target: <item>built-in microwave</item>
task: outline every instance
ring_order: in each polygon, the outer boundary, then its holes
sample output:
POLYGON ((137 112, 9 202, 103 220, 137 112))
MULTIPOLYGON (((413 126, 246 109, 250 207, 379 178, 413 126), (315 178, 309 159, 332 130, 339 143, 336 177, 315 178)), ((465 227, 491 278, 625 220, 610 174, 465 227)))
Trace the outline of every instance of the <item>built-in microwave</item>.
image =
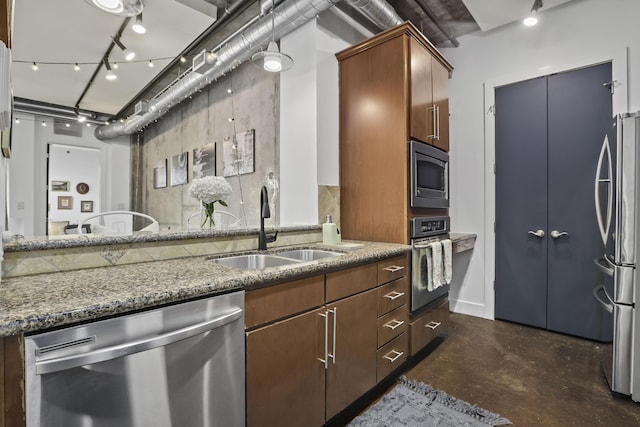
POLYGON ((410 141, 411 204, 411 208, 445 208, 449 207, 449 157, 447 153, 435 147, 416 140, 410 141))

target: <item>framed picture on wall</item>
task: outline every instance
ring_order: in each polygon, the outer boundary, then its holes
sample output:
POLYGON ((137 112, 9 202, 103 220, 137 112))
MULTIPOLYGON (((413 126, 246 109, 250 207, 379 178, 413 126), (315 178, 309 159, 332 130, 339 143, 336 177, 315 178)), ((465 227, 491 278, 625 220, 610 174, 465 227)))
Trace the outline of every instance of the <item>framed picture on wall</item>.
POLYGON ((58 202, 58 209, 61 210, 69 210, 73 209, 73 197, 71 196, 58 196, 57 200, 58 202))
POLYGON ((214 142, 193 150, 193 179, 201 178, 207 176, 216 176, 216 143, 214 142))
POLYGON ((236 134, 233 138, 228 138, 223 141, 223 175, 226 177, 251 173, 255 172, 255 130, 253 129, 236 134))
POLYGON ((188 182, 188 152, 183 152, 172 157, 171 162, 171 186, 175 186, 185 184, 188 182))
POLYGON ((93 201, 81 201, 81 212, 93 212, 93 201))
POLYGON ((158 189, 159 188, 163 188, 167 187, 167 158, 161 161, 154 167, 153 172, 154 188, 158 189))
POLYGON ((51 191, 56 192, 63 192, 70 191, 70 182, 68 181, 58 181, 52 180, 51 183, 51 191))

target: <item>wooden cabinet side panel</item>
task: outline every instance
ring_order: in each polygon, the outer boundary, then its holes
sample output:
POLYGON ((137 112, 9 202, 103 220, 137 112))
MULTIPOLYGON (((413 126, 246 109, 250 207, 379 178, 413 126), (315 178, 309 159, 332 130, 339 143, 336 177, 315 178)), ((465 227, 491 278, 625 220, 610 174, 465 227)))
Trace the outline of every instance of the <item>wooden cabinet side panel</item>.
POLYGON ((341 232, 344 239, 350 239, 406 243, 408 232, 406 225, 408 205, 407 151, 408 137, 407 93, 408 89, 406 78, 408 71, 406 63, 407 50, 405 36, 400 36, 340 61, 340 175, 341 197, 341 232))
POLYGON ((374 289, 327 305, 327 309, 336 309, 336 347, 330 346, 335 352, 336 357, 335 364, 330 362, 326 377, 326 420, 330 419, 376 385, 377 348, 376 301, 378 292, 374 289))
POLYGON ((298 427, 319 426, 324 425, 325 389, 325 367, 317 358, 324 358, 324 318, 319 315, 325 310, 315 310, 275 324, 246 333, 247 427, 268 426, 298 427))
POLYGON ((432 59, 432 74, 433 102, 438 107, 439 123, 439 139, 433 141, 433 145, 443 150, 448 152, 450 147, 449 138, 449 100, 448 89, 449 71, 433 57, 432 59))
POLYGON ((0 400, 2 407, 0 413, 0 427, 24 427, 25 423, 24 388, 24 349, 22 336, 8 336, 0 339, 0 400))
POLYGON ((246 329, 291 315, 304 312, 309 309, 322 306, 324 302, 324 275, 320 275, 309 278, 249 291, 245 292, 245 321, 246 329))
POLYGON ((331 302, 375 287, 377 283, 377 265, 375 263, 366 265, 330 273, 326 274, 326 301, 331 302))

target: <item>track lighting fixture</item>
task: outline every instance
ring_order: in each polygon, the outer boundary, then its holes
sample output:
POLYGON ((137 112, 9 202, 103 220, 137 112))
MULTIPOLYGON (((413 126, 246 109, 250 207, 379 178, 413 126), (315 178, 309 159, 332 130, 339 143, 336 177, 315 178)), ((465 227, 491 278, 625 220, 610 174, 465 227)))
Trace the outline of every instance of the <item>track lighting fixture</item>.
POLYGON ((523 20, 523 24, 526 26, 534 26, 538 23, 537 12, 543 5, 543 1, 541 0, 534 0, 534 2, 529 15, 523 20))
POLYGON ((105 77, 108 80, 113 80, 117 79, 117 75, 112 71, 111 66, 110 66, 108 61, 107 58, 104 58, 103 60, 103 64, 104 64, 107 71, 105 77))
POLYGON ((37 64, 35 63, 37 62, 33 62, 32 65, 32 67, 31 67, 33 71, 37 71, 39 68, 37 64))
POLYGON ((135 56, 135 52, 131 50, 126 48, 120 40, 119 38, 113 38, 113 40, 118 47, 123 51, 124 56, 127 61, 131 61, 135 56))
POLYGON ((141 13, 137 15, 135 20, 132 26, 133 31, 139 34, 143 34, 146 33, 146 29, 143 23, 142 17, 142 13, 141 13))
POLYGON ((75 63, 73 68, 74 68, 75 71, 79 71, 80 69, 80 67, 78 63, 75 63))

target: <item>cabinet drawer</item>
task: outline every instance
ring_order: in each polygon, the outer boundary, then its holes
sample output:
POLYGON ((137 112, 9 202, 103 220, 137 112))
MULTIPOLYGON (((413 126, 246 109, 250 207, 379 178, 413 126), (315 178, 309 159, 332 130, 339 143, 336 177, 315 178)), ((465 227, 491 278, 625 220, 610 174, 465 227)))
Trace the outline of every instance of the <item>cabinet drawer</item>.
POLYGON ((378 282, 380 285, 405 276, 409 276, 409 266, 408 255, 401 256, 378 262, 378 282))
POLYGON ((391 373, 395 369, 400 366, 403 362, 407 360, 408 346, 408 333, 404 333, 399 336, 378 350, 377 355, 377 382, 379 382, 391 373))
POLYGON ((412 321, 409 328, 410 338, 410 353, 412 356, 428 344, 437 337, 445 335, 448 331, 449 315, 449 309, 448 300, 445 300, 442 304, 427 312, 412 321))
POLYGON ((330 302, 374 288, 377 283, 377 267, 376 262, 362 266, 348 269, 326 274, 326 302, 330 302))
POLYGON ((309 278, 249 291, 245 292, 245 328, 250 328, 302 312, 320 306, 324 305, 324 275, 309 278))
POLYGON ((377 322, 378 328, 378 347, 382 346, 394 338, 408 330, 408 306, 405 305, 383 316, 378 318, 377 322))
POLYGON ((405 277, 379 287, 378 290, 378 316, 383 315, 399 307, 408 303, 409 277, 405 277))

